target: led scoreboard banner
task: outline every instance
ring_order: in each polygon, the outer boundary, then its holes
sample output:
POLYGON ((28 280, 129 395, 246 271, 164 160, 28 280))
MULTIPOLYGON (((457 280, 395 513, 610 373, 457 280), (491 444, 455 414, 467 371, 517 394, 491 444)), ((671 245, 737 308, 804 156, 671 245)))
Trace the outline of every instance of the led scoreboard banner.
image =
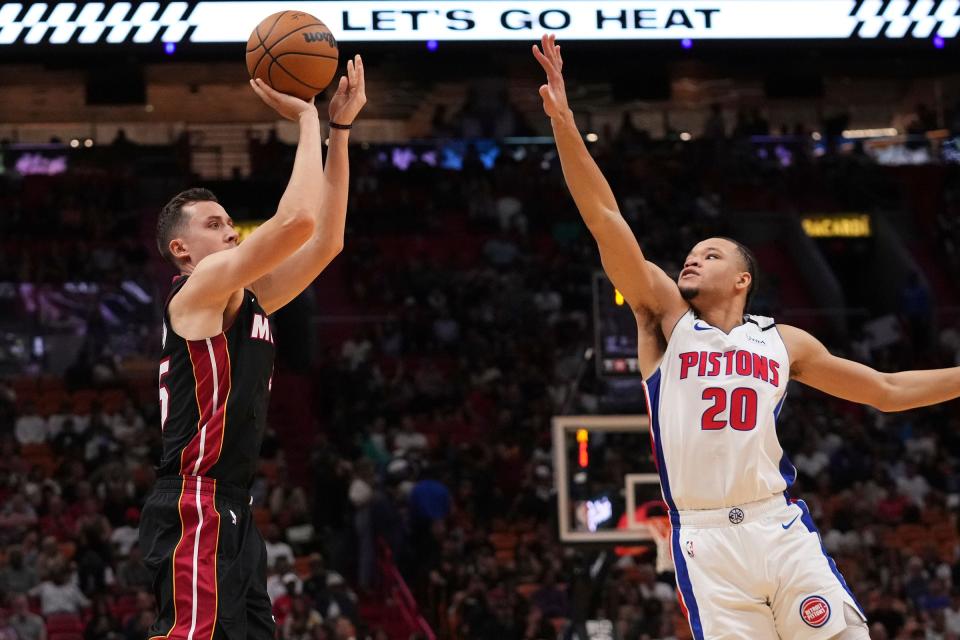
POLYGON ((0 2, 0 48, 14 46, 153 44, 186 42, 201 44, 243 43, 263 17, 280 10, 302 10, 322 18, 341 41, 531 41, 547 30, 562 39, 605 40, 753 39, 757 40, 954 38, 960 30, 960 0, 649 0, 584 2, 580 0, 382 0, 297 2, 293 1, 194 1, 184 2, 0 2))
POLYGON ((634 314, 621 295, 602 271, 596 271, 593 278, 595 350, 596 357, 597 375, 603 377, 622 377, 627 376, 640 378, 637 354, 637 329, 634 314))

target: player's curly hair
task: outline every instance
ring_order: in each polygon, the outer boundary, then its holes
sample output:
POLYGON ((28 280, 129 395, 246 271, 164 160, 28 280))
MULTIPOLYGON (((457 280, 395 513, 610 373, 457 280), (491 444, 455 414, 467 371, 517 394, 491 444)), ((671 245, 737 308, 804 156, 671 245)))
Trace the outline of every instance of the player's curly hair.
POLYGON ((184 222, 183 211, 184 207, 193 203, 207 201, 218 202, 216 195, 211 191, 205 188, 190 188, 178 194, 165 204, 159 215, 157 225, 157 246, 160 254, 176 267, 180 267, 169 249, 169 243, 176 235, 182 231, 184 222))
POLYGON ((758 263, 756 258, 750 249, 740 242, 732 238, 720 236, 717 238, 725 240, 735 245, 744 263, 745 269, 751 276, 751 283, 746 296, 746 300, 744 308, 744 314, 748 311, 755 292, 759 285, 759 274, 758 263))

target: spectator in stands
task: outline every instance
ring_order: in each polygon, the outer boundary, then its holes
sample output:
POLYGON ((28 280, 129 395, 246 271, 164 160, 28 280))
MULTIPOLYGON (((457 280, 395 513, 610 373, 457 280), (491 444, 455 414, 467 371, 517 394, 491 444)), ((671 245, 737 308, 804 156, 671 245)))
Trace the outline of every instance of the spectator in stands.
POLYGON ((116 550, 118 557, 126 557, 137 544, 138 540, 138 529, 140 517, 140 512, 138 508, 131 506, 126 509, 124 516, 124 524, 113 530, 110 539, 116 550))
POLYGON ((41 611, 44 616, 59 613, 79 614, 85 608, 90 606, 91 602, 71 579, 71 572, 64 563, 52 569, 51 576, 32 589, 28 594, 40 598, 41 611))
POLYGON ((84 440, 78 429, 77 416, 68 416, 59 423, 57 434, 52 438, 51 445, 55 454, 74 459, 80 458, 84 440))
POLYGON ((142 415, 137 410, 132 400, 128 398, 121 412, 110 417, 110 424, 113 436, 119 442, 125 445, 133 445, 141 435, 145 428, 145 424, 142 415))
POLYGON ((52 576, 55 570, 64 565, 67 561, 62 552, 57 539, 53 536, 45 536, 41 543, 37 554, 36 563, 38 574, 41 580, 45 580, 52 576))
POLYGON ((27 531, 38 523, 38 518, 34 508, 22 493, 17 492, 13 494, 0 512, 0 537, 8 541, 14 541, 25 535, 27 531))
POLYGON ((328 576, 327 585, 329 590, 318 600, 313 603, 325 620, 334 620, 340 618, 344 618, 355 622, 359 621, 359 611, 357 605, 357 595, 351 591, 343 578, 338 574, 328 576))
POLYGON ((17 440, 21 445, 34 444, 40 444, 47 441, 48 436, 46 420, 37 413, 35 404, 31 401, 25 401, 21 413, 17 418, 15 424, 15 435, 17 440))
POLYGON ((84 633, 84 640, 118 640, 121 636, 121 631, 119 622, 114 616, 110 608, 110 600, 105 597, 99 597, 94 600, 92 608, 92 615, 86 625, 84 633))
POLYGON ((17 634, 16 629, 11 625, 6 611, 1 609, 0 610, 0 640, 19 640, 17 634))
POLYGON ((302 594, 302 584, 299 578, 287 565, 285 559, 281 558, 278 561, 278 569, 274 575, 268 577, 267 589, 272 601, 272 612, 279 629, 283 629, 293 607, 294 600, 302 594))
POLYGON ((122 588, 130 591, 147 590, 152 588, 152 583, 151 574, 142 561, 142 553, 138 545, 134 545, 129 549, 129 553, 125 559, 121 561, 117 568, 116 575, 117 584, 122 588))
POLYGON ((123 632, 126 640, 142 640, 147 634, 154 620, 154 613, 151 611, 138 611, 125 626, 123 632))
POLYGON ((334 625, 334 636, 335 640, 356 640, 357 635, 355 626, 349 618, 343 617, 337 619, 334 625))
POLYGON ((47 640, 46 626, 42 617, 29 611, 27 595, 20 594, 13 597, 11 602, 12 608, 12 612, 9 618, 10 625, 16 630, 18 640, 47 640))
POLYGON ((556 575, 552 569, 548 569, 545 573, 543 578, 541 587, 531 595, 531 603, 540 609, 546 617, 550 618, 559 617, 565 617, 569 615, 569 603, 566 591, 558 587, 556 580, 556 575))
POLYGON ((25 594, 39 584, 40 580, 35 567, 26 565, 21 547, 11 547, 8 552, 5 566, 0 571, 0 592, 11 594, 25 594))
POLYGON ((87 424, 81 424, 81 416, 77 415, 72 409, 72 404, 66 397, 61 404, 57 412, 49 417, 47 423, 48 431, 51 441, 55 441, 62 431, 64 423, 69 420, 72 421, 74 429, 78 433, 83 431, 87 424))
POLYGON ((267 565, 271 568, 277 566, 278 559, 284 558, 288 565, 293 565, 295 558, 291 546, 282 539, 279 527, 275 524, 271 523, 266 527, 264 535, 267 559, 267 565))
POLYGON ((916 465, 909 461, 905 466, 904 474, 897 481, 897 489, 916 506, 922 507, 926 497, 930 490, 930 486, 926 479, 918 473, 916 465))
POLYGON ((267 583, 267 589, 268 595, 275 606, 283 599, 281 607, 289 607, 292 597, 302 592, 302 580, 294 573, 292 562, 286 555, 279 555, 273 565, 269 565, 270 571, 267 583))
POLYGON ((349 488, 349 498, 354 510, 354 531, 357 548, 357 569, 358 583, 361 589, 365 591, 371 590, 375 582, 376 554, 373 525, 372 508, 375 496, 376 478, 375 470, 372 461, 362 457, 354 466, 354 475, 349 488))
POLYGON ((44 536, 53 536, 59 541, 65 542, 73 540, 77 532, 77 526, 75 517, 67 511, 61 496, 56 493, 49 493, 47 499, 46 512, 40 519, 39 523, 40 533, 44 536))
POLYGON ((312 637, 314 628, 323 624, 323 619, 319 612, 313 608, 307 598, 303 596, 295 596, 292 601, 292 605, 284 623, 281 633, 284 640, 308 640, 312 637))
POLYGON ((393 438, 394 451, 395 455, 402 455, 407 452, 412 451, 425 451, 428 445, 428 441, 425 435, 416 430, 414 420, 412 416, 408 414, 403 416, 399 427, 393 438))

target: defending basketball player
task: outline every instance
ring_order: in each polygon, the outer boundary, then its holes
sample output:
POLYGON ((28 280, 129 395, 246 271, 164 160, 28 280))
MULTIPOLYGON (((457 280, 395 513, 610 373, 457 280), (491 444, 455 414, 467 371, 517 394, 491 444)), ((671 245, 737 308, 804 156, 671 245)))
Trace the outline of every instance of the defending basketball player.
POLYGON ((164 308, 162 356, 159 375, 163 452, 156 484, 143 509, 139 535, 145 563, 152 572, 159 613, 149 637, 183 640, 273 640, 276 630, 266 589, 266 550, 251 516, 249 490, 257 464, 265 425, 274 356, 274 336, 270 316, 305 289, 343 248, 348 189, 348 129, 366 102, 363 63, 358 55, 348 66, 329 107, 331 131, 326 170, 321 157, 321 126, 315 104, 274 90, 260 81, 251 81, 252 88, 266 104, 300 127, 293 172, 275 214, 240 244, 230 216, 207 189, 192 189, 176 195, 162 210, 158 223, 158 250, 179 270, 164 308))
POLYGON ((708 238, 692 248, 675 283, 657 266, 646 261, 636 238, 619 212, 614 195, 583 142, 566 99, 560 49, 553 36, 545 36, 532 52, 547 74, 547 82, 539 91, 552 125, 566 182, 582 217, 597 242, 605 272, 633 310, 637 322, 639 366, 644 377, 655 457, 672 527, 672 553, 680 596, 695 638, 786 639, 869 638, 863 613, 831 558, 827 556, 805 503, 790 499, 787 493, 797 474, 778 442, 775 422, 785 398, 789 378, 837 397, 894 412, 938 403, 960 396, 960 368, 883 374, 864 365, 831 355, 817 339, 796 327, 775 324, 772 319, 744 314, 756 281, 756 262, 747 248, 730 239, 708 238))

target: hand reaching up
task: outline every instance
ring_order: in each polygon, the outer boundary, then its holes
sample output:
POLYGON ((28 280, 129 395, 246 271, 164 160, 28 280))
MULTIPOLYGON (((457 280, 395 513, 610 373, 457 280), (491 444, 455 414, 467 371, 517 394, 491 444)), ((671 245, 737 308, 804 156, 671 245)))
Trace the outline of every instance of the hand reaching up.
POLYGON ((552 119, 562 116, 569 111, 562 71, 563 62, 560 51, 560 46, 556 44, 556 35, 543 35, 541 39, 541 46, 533 45, 532 50, 534 56, 546 73, 547 83, 540 87, 539 92, 543 100, 544 111, 552 119))

